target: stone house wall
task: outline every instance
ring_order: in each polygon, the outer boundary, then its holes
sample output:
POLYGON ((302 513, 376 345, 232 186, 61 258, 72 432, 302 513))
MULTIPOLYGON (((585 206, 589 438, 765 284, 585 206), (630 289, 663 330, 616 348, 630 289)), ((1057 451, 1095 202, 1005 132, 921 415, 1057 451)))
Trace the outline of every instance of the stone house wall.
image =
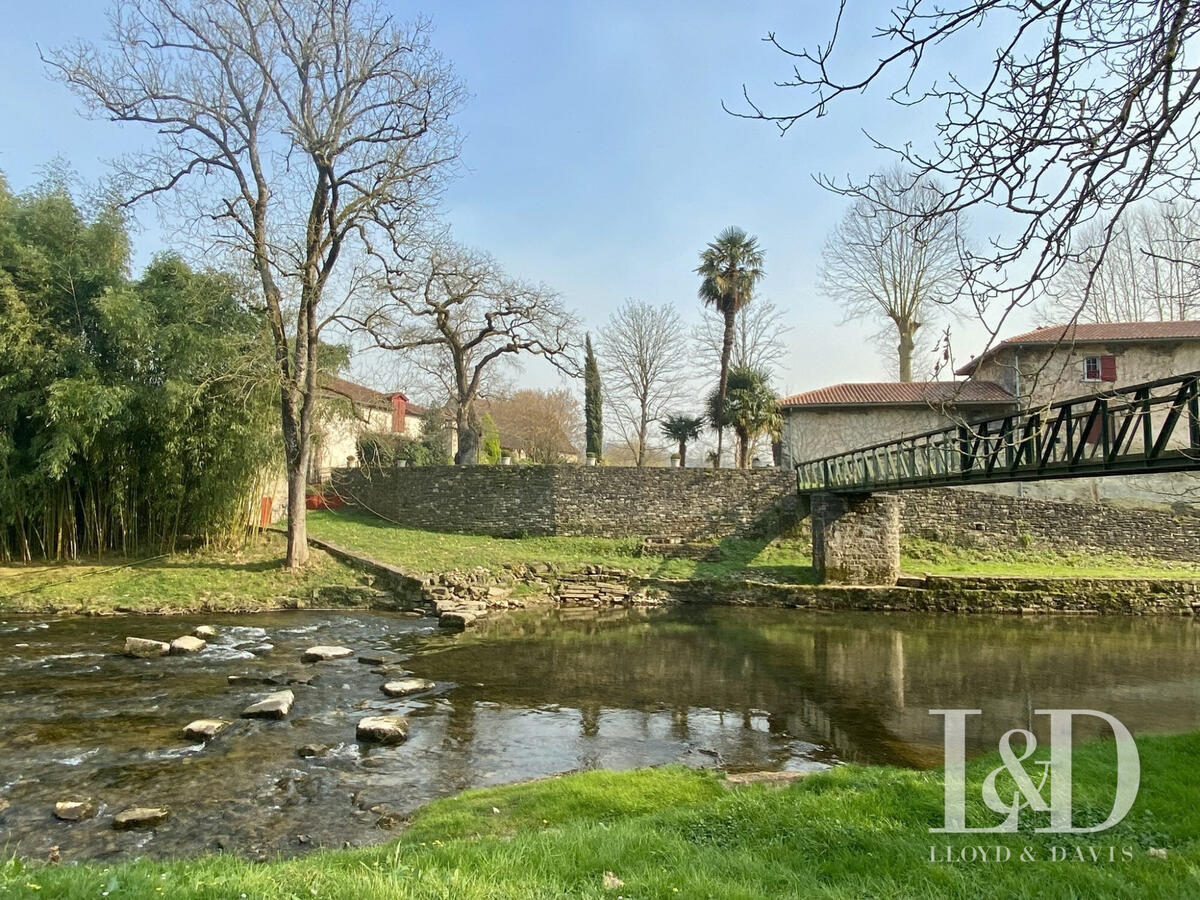
POLYGON ((619 537, 705 538, 750 533, 796 508, 795 475, 784 469, 731 470, 561 466, 406 467, 381 471, 352 468, 334 470, 332 481, 337 492, 351 504, 398 524, 415 527, 500 535, 589 535, 619 537))
MULTIPOLYGON (((1153 342, 1081 343, 1056 347, 1010 345, 1000 348, 995 356, 980 363, 972 377, 1000 383, 1013 394, 1019 393, 1023 407, 1045 406, 1063 400, 1200 370, 1200 341, 1157 341, 1153 342), (1117 381, 1113 383, 1090 381, 1084 379, 1085 357, 1115 355, 1117 381)), ((978 488, 987 492, 1022 498, 1079 502, 1115 501, 1164 510, 1173 506, 1200 503, 1200 476, 1193 473, 1161 475, 1114 476, 1016 484, 999 484, 978 488)), ((1155 418, 1165 415, 1165 408, 1155 418)))

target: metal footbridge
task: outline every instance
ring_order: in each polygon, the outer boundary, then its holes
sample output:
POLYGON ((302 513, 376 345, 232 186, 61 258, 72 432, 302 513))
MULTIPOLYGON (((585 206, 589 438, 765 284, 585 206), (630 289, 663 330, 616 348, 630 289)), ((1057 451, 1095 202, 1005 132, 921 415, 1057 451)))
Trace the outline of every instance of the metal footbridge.
POLYGON ((1018 411, 982 421, 968 422, 796 464, 798 492, 864 493, 929 487, 1200 470, 1200 371, 1018 411))

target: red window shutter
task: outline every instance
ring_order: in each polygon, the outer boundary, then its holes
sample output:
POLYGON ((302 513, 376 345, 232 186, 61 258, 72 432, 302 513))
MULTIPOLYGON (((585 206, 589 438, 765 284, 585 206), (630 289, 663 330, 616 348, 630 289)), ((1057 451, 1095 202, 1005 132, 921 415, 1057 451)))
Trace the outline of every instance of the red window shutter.
POLYGON ((1101 381, 1108 382, 1117 382, 1117 372, 1116 357, 1112 355, 1105 355, 1100 357, 1100 373, 1101 381))

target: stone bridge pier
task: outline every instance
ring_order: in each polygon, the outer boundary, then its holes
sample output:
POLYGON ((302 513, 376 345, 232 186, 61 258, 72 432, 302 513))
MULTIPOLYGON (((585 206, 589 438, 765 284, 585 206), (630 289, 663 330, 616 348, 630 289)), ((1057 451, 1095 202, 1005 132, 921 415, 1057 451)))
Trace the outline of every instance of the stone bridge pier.
POLYGON ((900 533, 900 502, 896 494, 878 493, 838 493, 818 492, 811 495, 810 508, 814 568, 820 583, 860 585, 894 585, 900 573, 899 537, 900 533))

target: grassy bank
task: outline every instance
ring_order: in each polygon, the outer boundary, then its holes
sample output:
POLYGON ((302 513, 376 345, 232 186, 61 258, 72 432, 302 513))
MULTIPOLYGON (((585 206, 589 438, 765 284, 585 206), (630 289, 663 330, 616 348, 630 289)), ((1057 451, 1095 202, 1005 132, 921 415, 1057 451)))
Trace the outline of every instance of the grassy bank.
POLYGON ((0 566, 0 610, 100 614, 119 612, 179 613, 205 611, 247 611, 285 606, 284 598, 305 597, 314 587, 355 584, 359 576, 352 568, 314 549, 309 567, 298 576, 284 569, 285 541, 281 535, 268 533, 251 540, 241 551, 229 553, 210 551, 181 552, 158 557, 141 556, 89 558, 71 562, 0 566))
MULTIPOLYGON (((432 573, 480 566, 493 570, 516 564, 550 563, 566 571, 594 564, 620 568, 638 575, 712 580, 752 579, 805 584, 816 582, 811 563, 811 542, 806 534, 768 538, 728 538, 714 543, 709 560, 674 559, 640 554, 641 538, 557 537, 504 538, 436 532, 396 526, 381 519, 349 510, 310 513, 309 533, 415 572, 432 573)), ((915 538, 902 539, 901 569, 911 574, 1070 577, 1200 578, 1200 564, 1135 559, 1114 554, 1063 553, 1037 549, 991 550, 960 548, 915 538)))
POLYGON ((975 576, 980 575, 1042 577, 1103 577, 1176 578, 1200 578, 1200 563, 1134 558, 1112 553, 1083 553, 1035 549, 1003 549, 993 550, 957 547, 916 538, 903 537, 902 542, 902 569, 907 573, 922 574, 975 576))
POLYGON ((728 538, 714 544, 712 558, 703 560, 675 559, 640 554, 641 538, 561 537, 532 537, 506 538, 438 532, 396 526, 378 518, 348 510, 314 512, 309 517, 309 533, 415 572, 431 574, 456 569, 464 570, 480 566, 495 571, 507 565, 549 563, 567 572, 593 565, 619 568, 639 575, 678 578, 730 579, 752 578, 805 583, 813 581, 809 541, 786 537, 746 539, 728 538))
MULTIPOLYGON (((112 865, 44 866, 11 861, 0 870, 0 894, 91 899, 107 889, 109 897, 397 898, 670 897, 705 898, 1193 897, 1200 894, 1200 785, 1193 776, 1200 734, 1140 739, 1142 782, 1137 804, 1119 827, 1096 835, 1039 835, 1024 818, 1019 835, 930 835, 943 816, 941 773, 849 766, 803 780, 782 791, 755 786, 728 791, 715 774, 673 768, 617 774, 601 771, 509 787, 472 792, 427 806, 399 839, 372 849, 321 853, 285 862, 255 865, 230 857, 207 857, 193 861, 112 865), (931 845, 943 856, 947 845, 955 850, 978 845, 1009 848, 1012 860, 986 863, 930 861, 931 845), (1103 862, 1080 861, 1074 847, 1104 847, 1103 862), (610 872, 624 884, 606 890, 604 873, 610 872), (1070 848, 1068 860, 1052 861, 1055 847, 1070 848), (1149 848, 1167 849, 1167 859, 1150 857, 1149 848), (1115 847, 1116 861, 1108 861, 1109 846, 1115 847), (1027 846, 1033 861, 1019 859, 1027 846)), ((1100 742, 1075 749, 1075 806, 1078 824, 1103 819, 1111 803, 1112 745, 1100 742)), ((979 798, 982 780, 1000 761, 993 755, 970 767, 968 797, 979 798)), ((976 798, 968 815, 987 822, 989 813, 976 798)))

